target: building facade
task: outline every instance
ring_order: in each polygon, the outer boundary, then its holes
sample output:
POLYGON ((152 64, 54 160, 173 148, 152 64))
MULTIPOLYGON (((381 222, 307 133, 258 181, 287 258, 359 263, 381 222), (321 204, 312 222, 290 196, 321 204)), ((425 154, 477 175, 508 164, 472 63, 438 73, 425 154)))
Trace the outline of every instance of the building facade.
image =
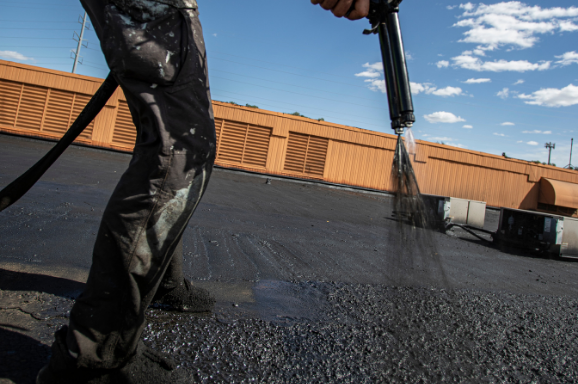
MULTIPOLYGON (((262 173, 323 181, 385 191, 392 191, 390 173, 397 136, 280 113, 214 101, 215 122, 218 142, 216 164, 225 167, 242 169, 262 173)), ((541 192, 541 179, 549 179, 562 182, 572 190, 578 182, 578 172, 424 141, 417 140, 416 153, 412 154, 418 182, 423 193, 485 201, 490 206, 553 211, 565 209, 566 214, 576 215, 577 206, 562 206, 566 200, 553 200, 541 192)), ((104 80, 0 60, 0 132, 43 138, 58 139, 63 135, 104 80)), ((132 152, 136 133, 124 94, 118 88, 101 112, 76 141, 86 145, 132 152)))

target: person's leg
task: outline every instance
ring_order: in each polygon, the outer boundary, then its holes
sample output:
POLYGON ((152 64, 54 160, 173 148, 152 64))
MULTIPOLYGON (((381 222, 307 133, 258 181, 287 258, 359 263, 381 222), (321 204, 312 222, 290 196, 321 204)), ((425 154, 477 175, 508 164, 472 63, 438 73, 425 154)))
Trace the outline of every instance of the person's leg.
POLYGON ((164 275, 160 285, 156 296, 160 296, 166 294, 171 291, 178 288, 182 283, 185 278, 183 270, 184 257, 183 252, 183 237, 181 237, 172 255, 171 260, 167 269, 164 275))
POLYGON ((153 299, 152 307, 167 310, 185 312, 209 312, 214 308, 215 300, 208 290, 194 286, 184 277, 183 266, 183 241, 182 236, 172 256, 168 267, 153 299))
POLYGON ((166 17, 145 23, 134 20, 111 5, 102 8, 103 1, 87 0, 82 2, 89 13, 101 40, 104 53, 113 73, 124 91, 137 131, 137 140, 133 157, 127 170, 121 178, 104 212, 93 254, 93 262, 85 290, 72 308, 66 343, 71 355, 77 357, 75 367, 95 369, 112 369, 122 367, 134 354, 145 323, 144 312, 152 300, 187 224, 200 200, 209 180, 215 155, 215 135, 202 33, 196 10, 172 11, 166 17))

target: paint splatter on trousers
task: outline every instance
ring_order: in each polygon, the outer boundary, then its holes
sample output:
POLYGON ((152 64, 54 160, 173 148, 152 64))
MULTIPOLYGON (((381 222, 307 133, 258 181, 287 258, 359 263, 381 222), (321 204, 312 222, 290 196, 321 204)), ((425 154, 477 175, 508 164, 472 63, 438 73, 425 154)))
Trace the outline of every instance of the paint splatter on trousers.
POLYGON ((112 369, 121 365, 133 354, 145 324, 145 311, 159 286, 169 287, 182 281, 182 253, 176 252, 183 233, 207 186, 215 157, 216 139, 209 87, 205 49, 197 9, 179 9, 168 7, 166 13, 145 20, 122 10, 104 0, 81 0, 91 19, 109 66, 123 90, 137 130, 137 137, 132 159, 114 191, 104 212, 94 248, 92 265, 85 290, 78 298, 71 312, 67 343, 71 351, 78 354, 79 367, 112 369))

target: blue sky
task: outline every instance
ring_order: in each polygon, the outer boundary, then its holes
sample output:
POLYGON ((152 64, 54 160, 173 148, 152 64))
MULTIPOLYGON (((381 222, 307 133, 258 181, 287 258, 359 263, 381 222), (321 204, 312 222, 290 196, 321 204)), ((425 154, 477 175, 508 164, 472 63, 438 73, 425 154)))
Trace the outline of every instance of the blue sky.
MULTIPOLYGON (((451 1, 404 0, 400 14, 417 119, 413 132, 417 138, 495 154, 506 152, 508 156, 522 159, 547 161, 546 141, 557 143, 551 160, 559 166, 568 164, 571 137, 578 136, 578 11, 576 1, 565 0, 470 3, 451 1)), ((210 77, 213 99, 255 105, 265 109, 286 113, 298 112, 309 117, 382 132, 391 133, 377 36, 362 36, 362 30, 368 26, 367 19, 353 22, 338 18, 306 0, 278 1, 199 0, 209 60, 210 77)), ((0 58, 70 72, 73 62, 69 52, 77 46, 72 39, 74 31, 80 32, 79 18, 84 12, 79 2, 65 0, 0 0, 0 58)), ((81 49, 82 63, 76 73, 103 78, 108 72, 97 38, 91 29, 84 34, 89 46, 81 49)))

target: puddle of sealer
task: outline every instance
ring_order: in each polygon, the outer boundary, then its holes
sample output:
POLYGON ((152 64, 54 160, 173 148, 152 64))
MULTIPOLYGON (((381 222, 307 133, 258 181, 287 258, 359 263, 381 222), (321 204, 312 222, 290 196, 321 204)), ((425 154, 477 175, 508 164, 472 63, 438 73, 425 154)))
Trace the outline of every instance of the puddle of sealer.
POLYGON ((264 320, 280 324, 288 324, 300 321, 319 321, 325 318, 325 309, 328 305, 326 298, 327 296, 317 283, 311 282, 292 283, 288 282, 271 280, 261 280, 253 286, 253 292, 255 299, 255 304, 259 317, 264 320))
POLYGON ((207 289, 213 294, 217 301, 214 312, 218 321, 227 324, 245 318, 256 318, 274 323, 278 325, 289 325, 296 322, 307 321, 317 321, 327 319, 325 308, 328 308, 327 295, 323 283, 309 282, 301 282, 295 283, 273 280, 262 280, 256 283, 248 282, 231 283, 213 282, 195 282, 194 285, 207 289))

